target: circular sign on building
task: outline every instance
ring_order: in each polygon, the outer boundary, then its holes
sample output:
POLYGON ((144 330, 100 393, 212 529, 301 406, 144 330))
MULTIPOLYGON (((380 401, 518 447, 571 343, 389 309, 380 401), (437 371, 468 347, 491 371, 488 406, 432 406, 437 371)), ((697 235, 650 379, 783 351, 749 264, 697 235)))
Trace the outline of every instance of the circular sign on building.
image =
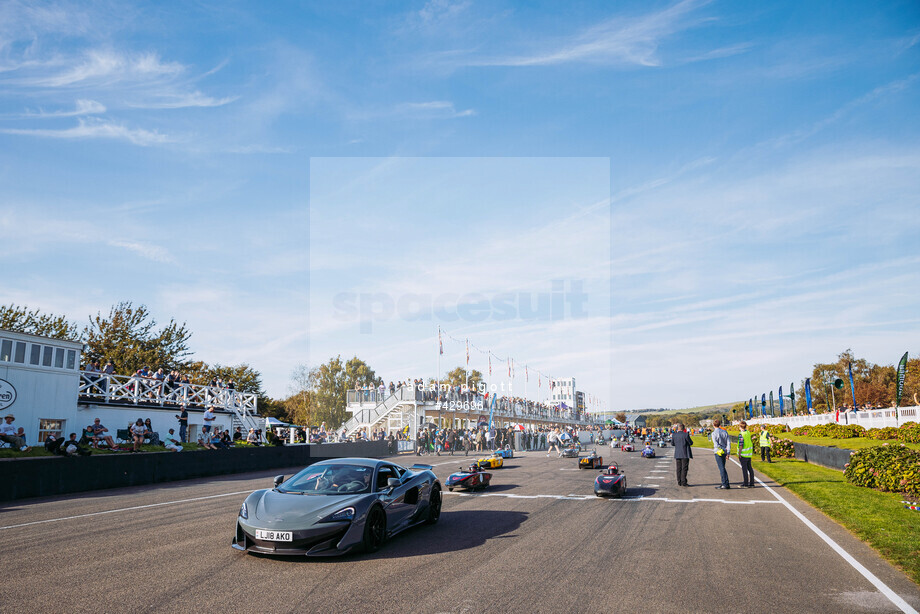
POLYGON ((16 401, 17 395, 15 387, 8 381, 0 379, 0 411, 7 409, 16 401))

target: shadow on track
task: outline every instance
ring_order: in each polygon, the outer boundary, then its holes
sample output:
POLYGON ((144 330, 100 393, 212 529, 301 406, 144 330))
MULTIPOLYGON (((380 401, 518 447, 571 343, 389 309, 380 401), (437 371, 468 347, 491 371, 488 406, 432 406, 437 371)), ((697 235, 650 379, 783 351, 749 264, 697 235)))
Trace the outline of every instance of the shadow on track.
POLYGON ((318 557, 314 558, 277 556, 250 552, 250 556, 300 564, 352 563, 356 560, 384 560, 453 552, 482 546, 488 540, 506 537, 518 530, 529 514, 523 512, 496 511, 486 510, 465 510, 461 511, 443 511, 437 524, 433 526, 419 525, 387 540, 378 552, 371 554, 356 552, 337 557, 318 557))

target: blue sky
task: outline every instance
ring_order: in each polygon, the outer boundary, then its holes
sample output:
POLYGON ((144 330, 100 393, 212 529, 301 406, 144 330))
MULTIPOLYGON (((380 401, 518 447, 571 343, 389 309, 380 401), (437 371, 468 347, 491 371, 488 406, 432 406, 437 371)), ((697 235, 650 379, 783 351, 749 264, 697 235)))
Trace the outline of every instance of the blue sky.
MULTIPOLYGON (((886 365, 919 347, 920 195, 920 7, 914 2, 646 2, 526 3, 431 0, 411 3, 12 2, 0 4, 0 215, 3 300, 80 318, 124 299, 147 303, 161 320, 188 321, 197 357, 212 363, 249 362, 262 371, 269 394, 284 396, 295 364, 320 362, 337 353, 363 356, 387 379, 436 374, 436 328, 559 377, 570 375, 613 408, 681 407, 746 398, 795 381, 845 348, 886 365), (349 320, 334 302, 364 292, 398 301, 417 294, 449 303, 444 312, 507 292, 525 292, 535 300, 555 281, 584 283, 587 313, 546 320, 536 317, 464 319, 391 315, 349 320)), ((465 351, 449 342, 443 367, 462 363, 465 351)))

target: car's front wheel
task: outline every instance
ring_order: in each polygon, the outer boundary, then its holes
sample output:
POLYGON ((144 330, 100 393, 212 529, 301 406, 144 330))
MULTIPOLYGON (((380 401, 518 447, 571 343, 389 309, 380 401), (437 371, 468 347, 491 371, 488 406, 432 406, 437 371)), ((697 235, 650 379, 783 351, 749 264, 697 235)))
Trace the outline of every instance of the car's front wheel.
POLYGON ((442 495, 440 487, 435 483, 431 488, 431 493, 429 503, 428 515, 426 520, 426 524, 435 524, 438 520, 440 516, 442 503, 442 495))
POLYGON ((363 544, 365 551, 369 553, 376 552, 382 545, 384 541, 386 532, 386 517, 384 511, 380 507, 376 505, 369 510, 365 524, 363 544))

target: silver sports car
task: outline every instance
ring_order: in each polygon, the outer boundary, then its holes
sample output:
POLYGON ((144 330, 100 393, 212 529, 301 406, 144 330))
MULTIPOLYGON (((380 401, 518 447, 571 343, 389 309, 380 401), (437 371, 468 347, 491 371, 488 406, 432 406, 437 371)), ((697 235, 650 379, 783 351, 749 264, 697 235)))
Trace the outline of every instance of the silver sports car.
POLYGON ((313 464, 286 480, 281 476, 275 477, 275 488, 255 491, 246 498, 240 508, 232 547, 238 550, 271 554, 321 556, 341 554, 361 547, 368 552, 376 551, 386 539, 412 526, 423 523, 434 524, 439 519, 441 508, 441 485, 429 465, 414 465, 408 469, 387 461, 359 458, 344 458, 323 461, 313 464))

